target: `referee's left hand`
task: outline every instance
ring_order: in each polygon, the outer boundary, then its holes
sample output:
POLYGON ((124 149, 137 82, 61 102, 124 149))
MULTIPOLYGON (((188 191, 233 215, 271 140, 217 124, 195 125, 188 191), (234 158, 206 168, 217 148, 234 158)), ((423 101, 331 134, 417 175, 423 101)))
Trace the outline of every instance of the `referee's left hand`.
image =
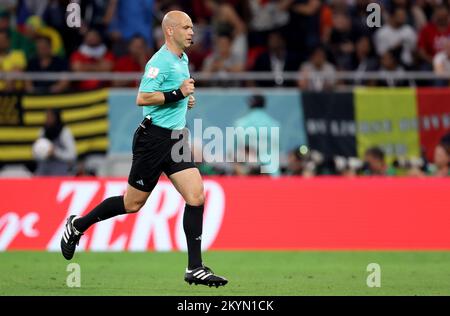
POLYGON ((188 105, 188 109, 190 109, 194 107, 195 105, 195 97, 193 95, 189 95, 188 105))

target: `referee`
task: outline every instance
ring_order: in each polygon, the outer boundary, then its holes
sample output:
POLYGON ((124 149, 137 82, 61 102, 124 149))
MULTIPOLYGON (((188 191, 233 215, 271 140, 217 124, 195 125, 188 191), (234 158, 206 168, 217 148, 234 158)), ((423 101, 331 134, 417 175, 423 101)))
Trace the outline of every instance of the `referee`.
POLYGON ((153 56, 147 64, 140 85, 136 103, 143 108, 144 119, 139 125, 134 135, 132 147, 133 157, 125 195, 112 197, 105 200, 83 217, 72 215, 68 218, 61 241, 62 254, 68 261, 72 258, 81 236, 93 224, 121 214, 138 212, 145 203, 157 183, 162 171, 166 174, 186 202, 183 220, 183 225, 187 240, 188 256, 188 265, 184 278, 186 282, 211 286, 224 286, 228 281, 224 278, 216 275, 207 267, 203 265, 201 254, 201 243, 204 203, 203 181, 200 174, 193 161, 180 161, 171 156, 172 146, 180 140, 170 136, 185 127, 185 119, 187 108, 191 108, 195 105, 194 90, 194 80, 190 78, 187 55, 183 52, 193 43, 193 25, 189 15, 180 11, 171 11, 163 17, 162 26, 165 37, 165 44, 153 56))

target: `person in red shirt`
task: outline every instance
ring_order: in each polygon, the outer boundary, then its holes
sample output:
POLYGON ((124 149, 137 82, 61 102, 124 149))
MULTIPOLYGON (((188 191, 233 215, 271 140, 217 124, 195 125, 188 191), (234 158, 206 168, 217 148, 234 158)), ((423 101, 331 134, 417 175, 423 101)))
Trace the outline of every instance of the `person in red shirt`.
MULTIPOLYGON (((112 71, 114 64, 114 57, 112 53, 108 51, 107 47, 102 41, 102 39, 98 31, 94 30, 89 30, 86 34, 83 42, 79 49, 71 55, 70 62, 71 69, 75 72, 107 72, 112 71)), ((106 82, 98 80, 85 80, 79 82, 76 87, 80 90, 89 90, 104 87, 106 82)))
POLYGON ((432 21, 423 27, 419 34, 418 47, 418 53, 422 60, 431 65, 433 60, 434 55, 443 49, 445 45, 446 41, 450 40, 450 22, 449 13, 448 9, 444 6, 437 6, 434 10, 433 14, 432 21))
MULTIPOLYGON (((129 42, 128 47, 128 54, 121 57, 117 59, 114 69, 115 72, 138 72, 142 73, 144 70, 147 62, 151 56, 151 49, 147 45, 145 39, 141 36, 137 35, 132 38, 129 42)), ((113 83, 114 86, 120 86, 137 87, 139 81, 126 81, 118 80, 113 83)))

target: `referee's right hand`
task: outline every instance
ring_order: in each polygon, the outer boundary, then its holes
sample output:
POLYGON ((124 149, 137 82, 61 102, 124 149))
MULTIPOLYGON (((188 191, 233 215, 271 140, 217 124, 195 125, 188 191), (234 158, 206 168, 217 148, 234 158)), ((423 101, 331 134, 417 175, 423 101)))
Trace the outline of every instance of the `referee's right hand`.
POLYGON ((195 80, 191 78, 186 80, 185 80, 180 87, 180 89, 183 95, 186 97, 189 95, 193 94, 195 89, 194 84, 195 80))

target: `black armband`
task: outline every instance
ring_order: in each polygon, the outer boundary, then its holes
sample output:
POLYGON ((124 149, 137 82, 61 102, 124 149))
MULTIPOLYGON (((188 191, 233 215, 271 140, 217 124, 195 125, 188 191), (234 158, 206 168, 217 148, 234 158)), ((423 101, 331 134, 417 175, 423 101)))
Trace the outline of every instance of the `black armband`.
POLYGON ((175 90, 167 92, 163 92, 164 96, 165 99, 164 104, 176 102, 185 98, 185 97, 182 92, 181 89, 176 89, 178 90, 175 90))

